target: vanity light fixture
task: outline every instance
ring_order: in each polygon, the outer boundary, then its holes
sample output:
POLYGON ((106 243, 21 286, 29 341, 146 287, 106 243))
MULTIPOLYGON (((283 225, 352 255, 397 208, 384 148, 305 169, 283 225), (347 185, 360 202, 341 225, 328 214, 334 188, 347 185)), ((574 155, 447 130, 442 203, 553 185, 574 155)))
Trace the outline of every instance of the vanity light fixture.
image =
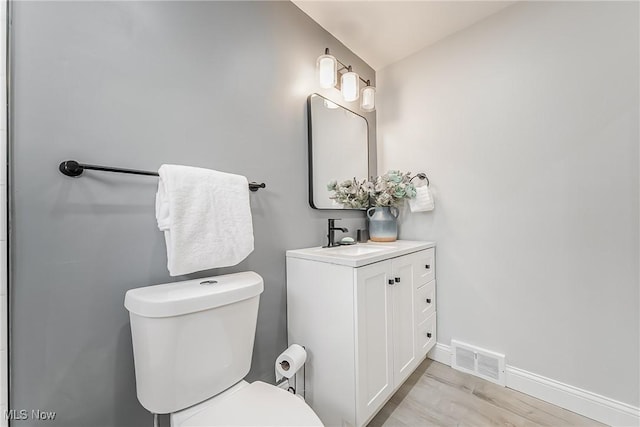
POLYGON ((352 66, 347 66, 347 72, 342 75, 341 80, 341 91, 344 101, 351 102, 357 100, 359 97, 359 75, 352 71, 352 66))
POLYGON ((337 82, 337 62, 336 58, 329 53, 329 49, 327 47, 325 50, 325 54, 318 57, 317 63, 319 83, 321 88, 331 88, 336 86, 337 82))
POLYGON ((360 106, 361 110, 367 112, 371 112, 375 110, 375 95, 376 91, 375 87, 370 85, 370 80, 366 80, 366 86, 362 89, 361 98, 361 102, 360 106))
POLYGON ((360 106, 363 112, 371 112, 375 110, 375 96, 376 88, 370 85, 370 80, 365 80, 352 70, 352 66, 345 64, 330 54, 329 48, 326 48, 324 54, 318 57, 317 62, 317 66, 319 82, 320 87, 325 89, 335 87, 338 82, 338 74, 341 73, 340 84, 339 88, 342 94, 343 99, 347 102, 352 102, 361 98, 360 106), (367 85, 360 91, 360 81, 367 85))

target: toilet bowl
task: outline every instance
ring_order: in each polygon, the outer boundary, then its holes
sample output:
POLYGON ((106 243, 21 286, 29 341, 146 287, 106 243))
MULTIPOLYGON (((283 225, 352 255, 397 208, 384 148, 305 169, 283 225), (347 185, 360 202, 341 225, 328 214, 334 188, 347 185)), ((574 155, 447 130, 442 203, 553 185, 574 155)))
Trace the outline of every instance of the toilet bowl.
POLYGON ((250 368, 255 336, 259 299, 264 287, 262 278, 253 271, 145 287, 129 290, 125 297, 125 306, 130 314, 131 329, 138 401, 150 412, 170 415, 172 427, 212 426, 322 426, 320 419, 301 398, 275 386, 260 382, 249 383, 243 380, 250 368))
POLYGON ((322 422, 308 405, 299 397, 275 386, 258 381, 250 383, 242 381, 230 389, 202 403, 171 415, 171 427, 256 426, 299 426, 323 426, 322 422))

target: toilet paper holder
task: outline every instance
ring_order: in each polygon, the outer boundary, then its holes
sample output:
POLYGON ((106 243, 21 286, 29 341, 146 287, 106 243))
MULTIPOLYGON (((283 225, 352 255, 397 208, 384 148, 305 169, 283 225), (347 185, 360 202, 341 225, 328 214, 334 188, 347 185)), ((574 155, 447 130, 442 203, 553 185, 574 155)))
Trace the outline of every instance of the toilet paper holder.
MULTIPOLYGON (((277 387, 284 388, 285 382, 287 387, 286 390, 291 393, 299 396, 305 399, 306 385, 306 360, 295 373, 290 377, 283 376, 282 381, 276 383, 277 387), (299 385, 300 370, 302 370, 301 387, 299 385), (291 379, 294 378, 294 385, 291 384, 291 379), (299 393, 298 390, 302 390, 299 393)), ((291 364, 286 360, 282 360, 279 364, 282 370, 286 372, 291 369, 291 364)), ((306 347, 301 345, 302 349, 306 352, 306 347)))
MULTIPOLYGON (((286 381, 288 388, 287 386, 287 391, 295 395, 296 394, 296 390, 298 378, 298 373, 296 373, 295 375, 294 373, 296 387, 290 385, 289 380, 290 382, 290 378, 286 378, 279 384, 277 384, 278 386, 285 383, 286 381)), ((286 361, 282 361, 280 364, 282 368, 284 371, 288 371, 290 368, 290 364, 286 361)), ((304 377, 304 368, 305 370, 304 364, 302 368, 303 370, 303 377, 304 377)), ((304 399, 304 387, 303 389, 303 393, 301 394, 304 399)), ((304 383, 306 378, 302 378, 304 383)))

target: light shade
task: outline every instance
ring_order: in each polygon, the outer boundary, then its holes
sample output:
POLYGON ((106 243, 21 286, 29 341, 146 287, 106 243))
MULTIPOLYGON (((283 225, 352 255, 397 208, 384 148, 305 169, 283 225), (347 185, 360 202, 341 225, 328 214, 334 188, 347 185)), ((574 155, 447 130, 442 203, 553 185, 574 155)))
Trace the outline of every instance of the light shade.
POLYGON ((371 112, 375 110, 375 96, 376 90, 374 86, 366 85, 362 90, 361 98, 361 102, 360 106, 362 111, 371 112))
POLYGON ((341 87, 342 95, 345 101, 350 102, 357 100, 359 97, 359 77, 357 73, 351 71, 351 67, 349 67, 349 71, 343 74, 341 78, 341 87))
POLYGON ((317 64, 319 84, 321 88, 331 88, 336 86, 337 80, 337 61, 335 57, 329 54, 327 49, 325 54, 318 57, 317 64))

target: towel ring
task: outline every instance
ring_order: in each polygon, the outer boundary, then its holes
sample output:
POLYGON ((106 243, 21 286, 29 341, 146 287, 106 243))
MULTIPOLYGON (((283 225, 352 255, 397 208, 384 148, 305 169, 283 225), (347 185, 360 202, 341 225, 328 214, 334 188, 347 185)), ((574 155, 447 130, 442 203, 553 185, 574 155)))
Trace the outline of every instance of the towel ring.
POLYGON ((430 182, 426 174, 424 173, 419 173, 410 179, 410 182, 414 180, 412 179, 418 178, 422 180, 426 180, 427 186, 430 186, 430 182))

